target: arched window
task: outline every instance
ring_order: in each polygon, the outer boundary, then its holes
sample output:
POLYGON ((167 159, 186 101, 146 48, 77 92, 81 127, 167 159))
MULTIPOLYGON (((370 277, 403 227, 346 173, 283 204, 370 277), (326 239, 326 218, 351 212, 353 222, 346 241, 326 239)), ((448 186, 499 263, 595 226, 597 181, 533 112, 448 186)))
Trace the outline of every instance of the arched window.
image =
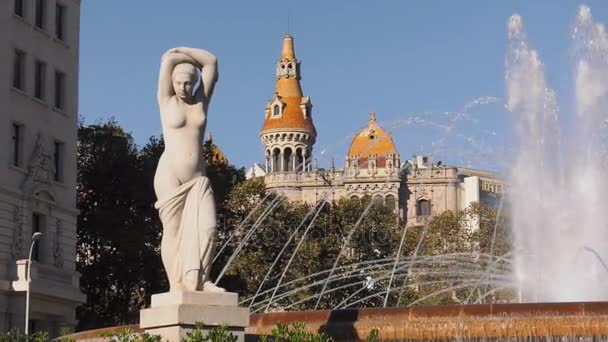
POLYGON ((417 203, 417 216, 430 216, 431 214, 431 208, 430 201, 426 199, 420 199, 417 203))
POLYGON ((283 163, 284 166, 282 171, 294 171, 294 167, 293 162, 292 152, 291 148, 286 148, 283 153, 283 159, 284 159, 283 163))
POLYGON ((280 166, 281 161, 280 156, 280 150, 277 148, 276 147, 273 151, 272 158, 272 163, 271 168, 273 173, 274 172, 281 171, 280 169, 281 165, 280 166))
POLYGON ((374 195, 373 198, 373 203, 376 204, 382 205, 384 201, 383 197, 380 195, 374 195))
POLYGON ((305 171, 304 168, 304 160, 301 147, 296 150, 296 164, 294 170, 297 171, 305 171))
POLYGON ((391 195, 387 195, 385 198, 385 205, 390 208, 395 210, 396 204, 395 196, 391 195))
POLYGON ((280 114, 280 106, 277 104, 276 103, 273 107, 273 116, 279 116, 280 114))

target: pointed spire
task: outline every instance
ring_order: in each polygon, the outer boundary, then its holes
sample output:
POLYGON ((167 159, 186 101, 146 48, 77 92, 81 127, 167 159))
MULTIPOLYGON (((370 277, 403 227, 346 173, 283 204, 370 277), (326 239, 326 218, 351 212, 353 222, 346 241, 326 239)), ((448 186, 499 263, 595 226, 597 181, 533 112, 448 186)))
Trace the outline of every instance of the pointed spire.
POLYGON ((376 123, 376 113, 374 112, 370 112, 370 117, 369 122, 370 124, 375 123, 376 123))
POLYGON ((288 34, 284 37, 282 47, 281 56, 276 63, 276 84, 274 96, 269 100, 265 109, 265 120, 262 129, 262 133, 272 130, 281 129, 289 130, 294 129, 303 130, 310 133, 313 137, 311 140, 313 145, 316 137, 316 132, 311 115, 312 109, 312 104, 309 97, 303 95, 302 89, 300 83, 300 62, 295 58, 294 45, 294 40, 292 36, 288 34))
POLYGON ((213 139, 212 134, 213 133, 209 132, 206 140, 212 142, 213 142, 213 139))
POLYGON ((299 66, 300 62, 295 58, 294 41, 293 37, 287 33, 283 40, 283 45, 281 54, 281 58, 277 61, 276 72, 277 83, 275 92, 282 97, 297 97, 301 98, 303 95, 299 81, 300 79, 300 71, 299 66))
POLYGON ((293 37, 291 35, 287 34, 286 34, 283 40, 283 46, 282 50, 281 59, 295 60, 295 53, 293 37))

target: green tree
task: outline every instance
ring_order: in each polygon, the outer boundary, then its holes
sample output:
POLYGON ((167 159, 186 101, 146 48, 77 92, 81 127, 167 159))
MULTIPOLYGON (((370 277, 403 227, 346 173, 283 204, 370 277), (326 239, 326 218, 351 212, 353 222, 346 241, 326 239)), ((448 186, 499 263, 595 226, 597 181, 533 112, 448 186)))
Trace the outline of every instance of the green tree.
POLYGON ((131 136, 127 133, 115 122, 110 121, 102 124, 88 126, 80 125, 78 132, 78 196, 77 203, 80 214, 78 218, 78 244, 77 267, 82 276, 81 281, 81 288, 87 296, 87 302, 78 309, 79 329, 127 323, 135 320, 136 309, 143 305, 145 298, 142 288, 143 279, 140 270, 147 261, 144 257, 154 245, 145 243, 152 238, 148 226, 139 215, 137 198, 141 198, 141 179, 137 149, 131 136))
POLYGON ((364 270, 350 265, 367 260, 383 258, 394 254, 399 240, 400 229, 397 215, 389 207, 375 203, 359 221, 367 203, 345 199, 332 203, 313 205, 298 203, 290 203, 286 200, 266 191, 262 180, 254 179, 239 184, 229 196, 226 204, 232 224, 228 230, 223 232, 223 236, 234 236, 218 260, 221 265, 242 246, 221 282, 230 289, 230 285, 240 288, 242 298, 250 297, 260 290, 261 294, 254 300, 258 303, 254 309, 272 297, 276 304, 271 308, 309 309, 315 307, 317 297, 313 296, 320 292, 339 253, 341 253, 337 268, 321 300, 320 308, 331 307, 353 294, 355 299, 369 294, 373 287, 367 288, 372 277, 364 270), (283 285, 273 297, 274 288, 279 282, 283 285), (332 291, 336 286, 346 286, 342 290, 332 291), (287 296, 281 296, 291 290, 298 290, 287 296), (344 245, 350 234, 350 242, 344 245), (341 277, 346 272, 349 278, 341 277), (246 218, 247 223, 240 225, 246 218), (324 271, 316 276, 309 276, 324 271), (273 209, 265 215, 265 211, 273 209))
MULTIPOLYGON (((416 263, 407 279, 407 284, 424 284, 402 291, 405 296, 399 305, 404 305, 415 301, 420 304, 456 304, 473 301, 486 291, 490 290, 490 286, 484 285, 487 281, 486 270, 501 265, 501 261, 496 259, 507 254, 511 247, 508 224, 508 217, 498 209, 474 203, 464 210, 446 211, 433 217, 425 226, 410 227, 405 242, 404 255, 416 255, 417 260, 428 259, 423 263, 416 263), (469 265, 456 264, 457 257, 449 257, 448 255, 461 253, 469 265), (452 287, 454 291, 444 291, 452 287), (428 296, 436 292, 438 295, 428 296), (433 255, 436 258, 426 258, 433 255), (490 254, 495 257, 489 259, 490 254)), ((500 297, 505 299, 513 295, 506 289, 491 297, 487 297, 488 301, 500 297)), ((406 284, 405 279, 401 278, 399 285, 406 284)))

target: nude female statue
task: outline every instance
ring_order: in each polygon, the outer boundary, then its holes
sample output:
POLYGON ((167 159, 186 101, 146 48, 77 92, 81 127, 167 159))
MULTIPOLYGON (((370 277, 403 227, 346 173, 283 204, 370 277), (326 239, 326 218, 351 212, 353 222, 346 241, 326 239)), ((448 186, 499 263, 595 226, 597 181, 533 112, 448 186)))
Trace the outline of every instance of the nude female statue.
POLYGON ((218 75, 216 57, 206 50, 184 47, 169 49, 161 59, 157 97, 161 115, 161 122, 165 145, 165 149, 159 161, 154 180, 154 188, 158 200, 155 205, 159 212, 163 228, 163 235, 161 245, 161 256, 170 282, 171 290, 210 291, 225 291, 214 285, 209 276, 214 250, 214 240, 216 225, 216 215, 213 194, 209 181, 206 177, 202 148, 202 143, 207 121, 207 111, 218 75), (198 89, 192 91, 199 78, 199 69, 201 75, 198 89))

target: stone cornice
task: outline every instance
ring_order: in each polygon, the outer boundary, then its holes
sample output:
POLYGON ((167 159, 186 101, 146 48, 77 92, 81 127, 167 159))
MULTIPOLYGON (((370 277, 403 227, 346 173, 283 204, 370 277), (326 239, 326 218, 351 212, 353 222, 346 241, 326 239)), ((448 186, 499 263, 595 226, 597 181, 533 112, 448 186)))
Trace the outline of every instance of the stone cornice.
MULTIPOLYGON (((0 194, 5 194, 13 197, 19 200, 30 200, 25 197, 22 193, 14 189, 8 188, 0 184, 0 194)), ((63 206, 59 205, 55 202, 48 202, 48 204, 52 204, 54 206, 54 210, 64 213, 69 215, 78 216, 80 212, 77 208, 67 208, 63 206)), ((44 199, 36 198, 36 200, 47 202, 44 199)))

